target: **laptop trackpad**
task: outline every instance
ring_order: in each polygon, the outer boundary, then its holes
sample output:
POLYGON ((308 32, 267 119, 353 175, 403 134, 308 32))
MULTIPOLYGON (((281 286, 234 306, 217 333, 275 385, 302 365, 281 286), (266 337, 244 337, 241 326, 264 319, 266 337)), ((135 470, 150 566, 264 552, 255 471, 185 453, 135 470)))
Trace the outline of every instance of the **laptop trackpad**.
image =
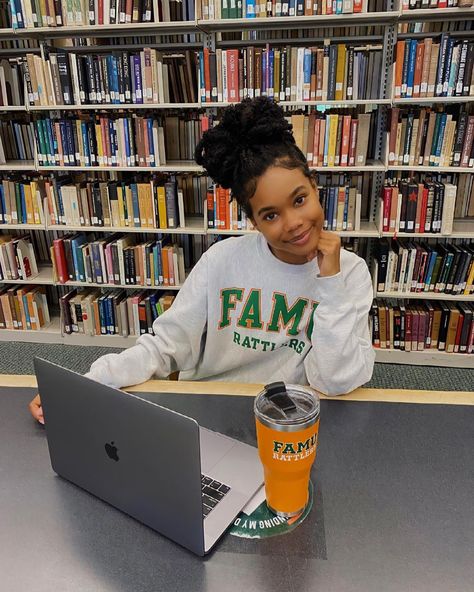
POLYGON ((201 463, 201 472, 205 474, 209 474, 214 466, 235 446, 236 441, 221 434, 209 430, 205 428, 200 427, 200 441, 201 463))

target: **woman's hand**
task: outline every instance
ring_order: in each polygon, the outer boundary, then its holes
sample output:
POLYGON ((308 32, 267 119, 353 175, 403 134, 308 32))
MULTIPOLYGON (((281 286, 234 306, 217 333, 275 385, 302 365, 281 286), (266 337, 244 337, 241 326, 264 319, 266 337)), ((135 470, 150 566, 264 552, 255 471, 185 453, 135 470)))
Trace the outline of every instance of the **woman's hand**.
POLYGON ((35 419, 44 426, 44 420, 43 413, 40 396, 38 393, 31 402, 30 401, 29 408, 30 412, 35 419))
POLYGON ((322 230, 318 242, 318 249, 308 255, 308 261, 310 261, 317 257, 321 278, 335 275, 340 272, 340 262, 341 240, 338 234, 326 230, 322 230))

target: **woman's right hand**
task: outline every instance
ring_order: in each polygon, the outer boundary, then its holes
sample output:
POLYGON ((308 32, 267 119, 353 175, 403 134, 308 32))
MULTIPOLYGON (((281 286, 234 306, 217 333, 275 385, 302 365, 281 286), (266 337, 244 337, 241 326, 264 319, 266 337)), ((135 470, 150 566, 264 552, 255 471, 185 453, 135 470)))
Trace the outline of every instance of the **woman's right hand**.
POLYGON ((40 396, 38 393, 30 403, 29 408, 30 412, 35 419, 44 426, 44 419, 40 396))

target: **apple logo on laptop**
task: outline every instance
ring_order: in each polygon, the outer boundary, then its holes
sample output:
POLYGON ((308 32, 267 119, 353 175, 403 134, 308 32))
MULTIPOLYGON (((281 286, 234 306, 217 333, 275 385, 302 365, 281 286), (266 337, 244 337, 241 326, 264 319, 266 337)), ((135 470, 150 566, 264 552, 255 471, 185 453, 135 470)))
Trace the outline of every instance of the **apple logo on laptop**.
POLYGON ((108 443, 105 444, 105 450, 109 458, 115 461, 119 460, 118 452, 117 454, 118 449, 114 444, 113 440, 112 442, 108 443))

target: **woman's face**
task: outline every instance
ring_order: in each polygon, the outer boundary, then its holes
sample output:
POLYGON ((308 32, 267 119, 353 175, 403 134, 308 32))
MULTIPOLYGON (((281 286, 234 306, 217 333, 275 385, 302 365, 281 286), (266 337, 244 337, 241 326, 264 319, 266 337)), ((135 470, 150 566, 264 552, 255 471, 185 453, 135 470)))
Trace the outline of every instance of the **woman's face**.
POLYGON ((277 166, 271 166, 258 180, 256 190, 250 201, 252 212, 252 223, 263 234, 275 256, 286 263, 301 264, 308 262, 308 257, 317 250, 320 235, 324 220, 324 214, 320 203, 317 189, 299 168, 289 169, 277 166))

